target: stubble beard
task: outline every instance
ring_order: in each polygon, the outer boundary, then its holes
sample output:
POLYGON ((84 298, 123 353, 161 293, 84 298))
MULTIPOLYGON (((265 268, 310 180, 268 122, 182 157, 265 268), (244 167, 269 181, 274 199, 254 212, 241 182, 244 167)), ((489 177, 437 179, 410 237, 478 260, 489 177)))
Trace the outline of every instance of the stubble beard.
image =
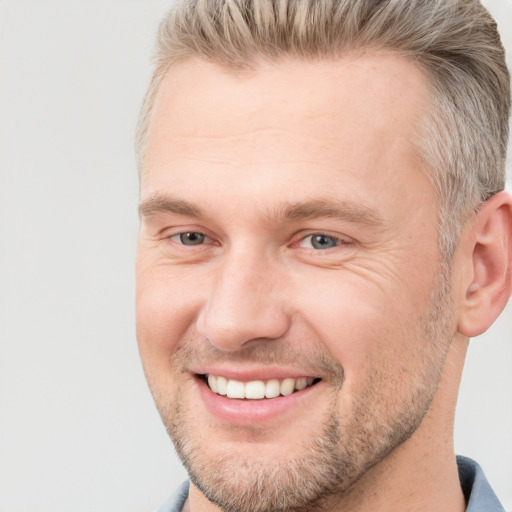
POLYGON ((349 418, 339 412, 338 395, 342 393, 343 369, 337 365, 339 387, 333 395, 332 403, 313 439, 307 439, 285 460, 270 464, 261 457, 248 460, 242 451, 237 453, 219 453, 216 457, 205 458, 200 442, 190 434, 189 412, 185 403, 179 399, 181 390, 177 389, 171 402, 155 398, 166 428, 193 483, 210 501, 226 512, 310 512, 326 508, 327 501, 347 494, 353 485, 369 470, 409 438, 416 431, 428 411, 438 386, 447 352, 453 335, 451 331, 451 304, 449 284, 446 274, 441 274, 431 297, 431 307, 422 319, 417 351, 424 352, 423 343, 430 343, 431 351, 423 356, 418 377, 404 399, 390 406, 379 393, 379 386, 388 376, 377 368, 369 378, 366 386, 359 395, 349 418))

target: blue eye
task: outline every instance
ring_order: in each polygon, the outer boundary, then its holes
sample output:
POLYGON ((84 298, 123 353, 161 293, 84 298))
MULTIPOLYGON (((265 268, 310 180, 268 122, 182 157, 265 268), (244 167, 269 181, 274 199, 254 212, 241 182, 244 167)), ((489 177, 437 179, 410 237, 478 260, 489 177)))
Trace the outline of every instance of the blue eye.
POLYGON ((206 238, 206 235, 196 232, 184 232, 172 238, 177 238, 181 244, 189 246, 199 245, 203 244, 206 238))
POLYGON ((301 242, 301 247, 310 248, 317 250, 324 250, 339 246, 343 242, 338 238, 334 237, 323 234, 315 234, 305 237, 301 242))

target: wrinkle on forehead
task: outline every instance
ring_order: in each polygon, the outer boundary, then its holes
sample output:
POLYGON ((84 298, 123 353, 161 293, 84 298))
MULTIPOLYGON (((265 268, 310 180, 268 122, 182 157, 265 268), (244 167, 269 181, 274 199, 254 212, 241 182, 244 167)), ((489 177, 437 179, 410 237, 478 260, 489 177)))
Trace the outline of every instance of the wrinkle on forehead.
POLYGON ((311 61, 292 59, 272 63, 262 61, 255 72, 249 76, 233 76, 217 65, 193 59, 178 64, 170 69, 159 88, 150 124, 150 132, 155 131, 161 135, 163 126, 168 133, 170 127, 174 136, 211 137, 212 139, 256 133, 258 129, 290 129, 300 134, 304 120, 307 124, 317 121, 322 124, 328 116, 343 123, 346 109, 364 111, 370 114, 372 124, 388 124, 388 116, 379 120, 376 106, 383 102, 389 105, 388 114, 398 122, 403 122, 402 109, 412 111, 427 93, 426 78, 422 70, 407 58, 393 54, 369 53, 369 54, 311 61), (275 112, 274 116, 267 116, 261 125, 259 115, 263 108, 275 112), (240 132, 240 117, 247 122, 240 132), (292 95, 289 88, 290 83, 294 84, 292 95), (361 90, 365 96, 361 102, 361 90))

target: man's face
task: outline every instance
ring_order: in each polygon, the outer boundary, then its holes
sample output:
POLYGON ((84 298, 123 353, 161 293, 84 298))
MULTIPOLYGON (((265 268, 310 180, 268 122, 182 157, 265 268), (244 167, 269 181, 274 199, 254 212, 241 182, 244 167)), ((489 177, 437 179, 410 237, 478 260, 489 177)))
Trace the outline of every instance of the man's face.
POLYGON ((141 223, 137 269, 137 314, 139 347, 148 381, 165 424, 195 484, 211 500, 227 510, 280 510, 310 508, 328 494, 341 493, 412 435, 421 424, 436 390, 454 329, 438 252, 435 195, 410 142, 428 97, 423 76, 414 65, 397 56, 367 55, 334 61, 262 63, 255 73, 235 76, 211 64, 192 60, 175 66, 161 85, 151 122, 141 187, 141 223))

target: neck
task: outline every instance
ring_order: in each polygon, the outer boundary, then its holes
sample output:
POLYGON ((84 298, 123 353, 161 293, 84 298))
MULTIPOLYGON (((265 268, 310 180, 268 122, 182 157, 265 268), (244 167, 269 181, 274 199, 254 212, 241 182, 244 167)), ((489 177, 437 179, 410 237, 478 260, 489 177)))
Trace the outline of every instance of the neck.
POLYGON ((382 512, 394 512, 404 510, 411 512, 437 512, 441 510, 449 510, 453 512, 464 512, 466 505, 460 484, 455 456, 451 443, 440 440, 419 446, 414 457, 411 453, 411 444, 421 444, 420 439, 411 438, 375 467, 371 469, 342 496, 333 496, 323 502, 320 510, 332 512, 361 512, 371 510, 382 512))

